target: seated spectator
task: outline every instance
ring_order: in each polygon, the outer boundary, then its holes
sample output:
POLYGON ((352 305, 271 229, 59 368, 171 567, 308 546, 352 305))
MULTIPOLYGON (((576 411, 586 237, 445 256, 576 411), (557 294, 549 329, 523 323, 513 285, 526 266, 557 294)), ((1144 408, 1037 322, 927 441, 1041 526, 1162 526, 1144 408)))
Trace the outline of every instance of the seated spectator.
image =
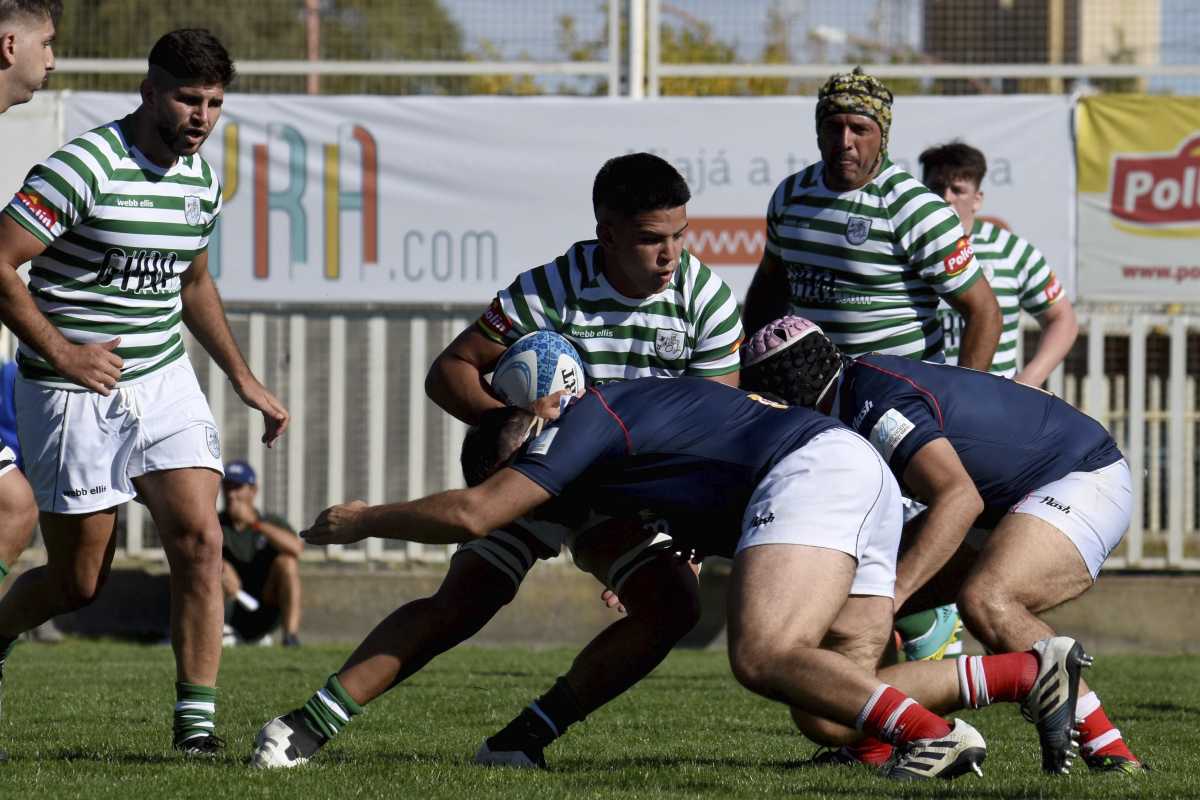
POLYGON ((224 509, 220 516, 224 538, 222 585, 226 599, 235 601, 227 621, 241 641, 259 641, 282 622, 282 645, 299 646, 298 632, 301 618, 301 591, 298 560, 304 544, 284 518, 272 515, 261 515, 254 506, 257 490, 256 473, 246 461, 236 460, 225 465, 225 475, 222 485, 224 509))

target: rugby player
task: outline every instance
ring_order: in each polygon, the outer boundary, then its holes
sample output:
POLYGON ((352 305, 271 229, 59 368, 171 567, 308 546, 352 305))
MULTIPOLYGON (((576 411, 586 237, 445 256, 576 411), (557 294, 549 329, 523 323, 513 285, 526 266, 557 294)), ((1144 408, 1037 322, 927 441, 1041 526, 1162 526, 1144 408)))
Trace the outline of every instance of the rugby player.
MULTIPOLYGON (((896 557, 901 523, 900 490, 885 463, 866 441, 828 417, 696 378, 646 379, 593 388, 522 449, 539 421, 529 410, 506 408, 490 412, 464 443, 463 465, 470 489, 445 492, 414 502, 372 507, 356 502, 325 510, 305 536, 314 543, 348 543, 373 535, 442 544, 472 540, 544 505, 557 516, 585 509, 617 516, 644 508, 691 523, 676 526, 678 542, 703 552, 734 557, 729 610, 729 654, 734 674, 747 689, 813 714, 813 735, 846 738, 861 730, 903 746, 887 774, 896 778, 953 777, 978 768, 987 751, 981 735, 961 719, 952 726, 922 705, 926 698, 940 709, 956 707, 962 693, 958 672, 950 662, 922 662, 891 667, 884 682, 873 672, 890 633, 896 557)), ((988 657, 981 669, 1010 677, 988 698, 1024 702, 1047 748, 1063 756, 1069 749, 1075 684, 1087 657, 1072 639, 1061 637, 1040 642, 1027 652, 988 657)), ((318 709, 332 721, 348 718, 350 710, 329 692, 318 709)), ((294 737, 273 738, 269 727, 260 738, 260 753, 298 747, 294 737)))
MULTIPOLYGON (((689 189, 680 174, 665 160, 645 152, 609 159, 596 176, 592 193, 597 239, 576 243, 551 263, 524 272, 497 296, 477 322, 458 336, 431 365, 426 393, 442 408, 471 425, 502 404, 485 379, 507 347, 527 332, 543 329, 557 331, 573 343, 593 384, 645 377, 697 376, 737 386, 742 329, 735 299, 727 285, 683 247, 689 189)), ((476 763, 545 767, 544 749, 569 728, 647 675, 696 623, 700 610, 694 569, 672 551, 663 520, 634 514, 564 526, 543 520, 515 520, 458 550, 436 595, 404 605, 381 623, 307 705, 278 724, 304 726, 312 734, 304 740, 324 743, 342 728, 315 714, 322 692, 344 695, 357 708, 423 667, 429 660, 473 635, 511 600, 534 563, 570 547, 574 562, 619 595, 628 614, 603 631, 581 652, 565 675, 476 750, 476 763)), ((265 757, 255 760, 259 766, 285 766, 265 757)))
MULTIPOLYGON (((944 336, 935 310, 940 299, 967 319, 962 335, 961 364, 985 371, 991 363, 1001 330, 1001 316, 994 294, 981 274, 959 221, 946 203, 888 157, 893 95, 881 81, 858 70, 831 76, 819 92, 815 118, 821 160, 782 181, 771 196, 766 215, 767 243, 742 310, 749 331, 790 312, 820 323, 836 345, 849 356, 875 352, 936 361, 943 360, 944 336)), ((949 650, 962 649, 956 638, 961 624, 953 607, 940 612, 896 621, 910 658, 937 658, 949 650)))
MULTIPOLYGON (((755 333, 756 357, 743 360, 743 386, 833 415, 871 441, 909 494, 927 506, 907 536, 897 570, 896 609, 909 613, 956 600, 968 629, 992 652, 1020 650, 1055 633, 1037 614, 1076 598, 1092 586, 1105 559, 1122 538, 1131 518, 1132 488, 1129 467, 1114 441, 1100 424, 1049 393, 982 372, 882 355, 846 359, 816 325, 797 317, 783 317, 755 333)), ((1090 769, 1134 773, 1143 769, 1105 713, 1096 694, 1082 683, 1077 716, 1084 759, 1090 769)), ((967 703, 974 705, 991 692, 991 679, 980 680, 978 659, 958 658, 959 669, 972 677, 967 703)))
POLYGON ((149 72, 141 87, 141 105, 131 114, 76 137, 31 171, 0 219, 0 318, 19 337, 17 396, 18 430, 40 518, 49 563, 23 574, 0 606, 0 632, 7 638, 93 601, 107 578, 116 546, 117 507, 136 497, 147 504, 162 540, 171 573, 171 636, 177 676, 173 747, 187 756, 213 756, 224 745, 214 731, 217 675, 222 641, 221 531, 215 506, 222 473, 219 434, 184 347, 183 323, 229 377, 242 402, 264 414, 264 442, 271 445, 287 426, 288 412, 249 370, 235 342, 207 266, 207 245, 221 208, 221 188, 215 171, 197 152, 215 126, 234 70, 226 49, 206 30, 184 29, 161 36, 149 54, 149 72), (32 260, 28 289, 17 273, 17 266, 32 260))
MULTIPOLYGON (((959 140, 927 149, 920 154, 923 182, 954 209, 970 239, 978 263, 997 298, 1002 318, 1002 331, 989 371, 1032 386, 1041 386, 1069 353, 1076 339, 1078 327, 1074 310, 1057 277, 1048 266, 1042 253, 1028 241, 995 223, 977 218, 985 197, 980 187, 987 170, 987 160, 981 151, 959 140), (1029 313, 1037 320, 1042 332, 1036 352, 1018 372, 1016 360, 1021 311, 1029 313)), ((946 340, 946 363, 957 364, 959 342, 963 329, 963 316, 943 302, 937 310, 946 340)))
MULTIPOLYGON (((44 87, 55 66, 53 47, 57 24, 62 12, 62 0, 0 0, 0 115, 13 106, 30 101, 36 91, 44 87)), ((0 584, 4 581, 13 565, 30 542, 37 519, 37 506, 27 479, 17 468, 16 455, 9 445, 0 441, 0 584)), ((4 664, 19 636, 25 629, 0 629, 0 702, 2 698, 4 664)), ((10 593, 0 600, 0 608, 15 601, 9 599, 10 593)), ((0 761, 7 761, 7 753, 0 748, 0 761)))

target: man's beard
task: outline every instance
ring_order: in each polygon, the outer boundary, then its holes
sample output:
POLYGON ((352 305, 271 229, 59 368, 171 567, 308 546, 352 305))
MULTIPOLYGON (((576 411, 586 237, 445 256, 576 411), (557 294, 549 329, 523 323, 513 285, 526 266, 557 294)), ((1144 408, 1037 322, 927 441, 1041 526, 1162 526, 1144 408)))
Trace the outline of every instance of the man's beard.
MULTIPOLYGON (((177 155, 182 155, 187 151, 186 136, 185 131, 187 127, 174 129, 167 125, 159 124, 156 127, 156 131, 163 143, 169 151, 177 155)), ((201 140, 196 147, 203 143, 204 139, 201 140)))

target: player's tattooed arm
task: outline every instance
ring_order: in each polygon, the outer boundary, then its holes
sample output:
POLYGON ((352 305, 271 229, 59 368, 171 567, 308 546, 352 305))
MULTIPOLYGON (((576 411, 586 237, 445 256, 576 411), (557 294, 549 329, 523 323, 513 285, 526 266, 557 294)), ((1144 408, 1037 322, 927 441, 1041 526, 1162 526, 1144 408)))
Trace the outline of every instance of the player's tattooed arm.
POLYGON ((895 605, 897 611, 910 596, 938 572, 958 549, 972 524, 985 507, 983 501, 948 439, 938 438, 922 446, 909 461, 903 472, 904 483, 914 495, 928 506, 924 523, 900 558, 897 570, 895 605))
POLYGON ((37 307, 25 284, 17 272, 17 268, 45 250, 45 244, 6 214, 0 216, 0 319, 23 342, 39 354, 58 372, 84 388, 106 395, 120 378, 123 361, 114 351, 121 341, 119 337, 101 343, 77 344, 68 341, 37 307))
POLYGON ((430 544, 454 544, 484 537, 494 529, 510 523, 550 499, 550 492, 515 470, 506 467, 478 486, 468 489, 446 491, 410 502, 373 506, 357 501, 332 507, 320 513, 312 526, 301 534, 307 542, 314 544, 348 544, 372 537, 393 539, 430 544))
POLYGON ((289 415, 285 407, 255 377, 248 366, 230 330, 218 292, 207 267, 207 251, 202 251, 193 261, 181 277, 181 295, 183 322, 230 380, 238 395, 246 405, 261 412, 264 419, 264 432, 261 440, 269 447, 281 436, 289 423, 289 415))
POLYGON ((503 406, 502 402, 495 397, 484 377, 495 365, 505 350, 504 346, 483 335, 474 324, 457 336, 434 361, 426 377, 425 387, 428 397, 440 407, 466 424, 476 424, 485 411, 503 406))

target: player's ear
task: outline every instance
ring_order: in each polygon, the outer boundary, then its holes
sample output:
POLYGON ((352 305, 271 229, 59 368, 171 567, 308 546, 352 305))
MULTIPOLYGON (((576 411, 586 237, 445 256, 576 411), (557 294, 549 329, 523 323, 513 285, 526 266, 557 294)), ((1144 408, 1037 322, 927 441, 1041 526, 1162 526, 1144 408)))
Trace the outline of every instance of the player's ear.
POLYGON ((0 66, 7 67, 14 65, 16 61, 15 50, 16 34, 10 31, 0 35, 0 66))
POLYGON ((614 243, 613 227, 608 223, 604 222, 598 222, 596 228, 597 239, 605 249, 610 249, 614 243))
POLYGON ((145 78, 140 85, 140 94, 143 104, 150 108, 154 108, 156 104, 156 88, 153 81, 149 78, 145 78))

